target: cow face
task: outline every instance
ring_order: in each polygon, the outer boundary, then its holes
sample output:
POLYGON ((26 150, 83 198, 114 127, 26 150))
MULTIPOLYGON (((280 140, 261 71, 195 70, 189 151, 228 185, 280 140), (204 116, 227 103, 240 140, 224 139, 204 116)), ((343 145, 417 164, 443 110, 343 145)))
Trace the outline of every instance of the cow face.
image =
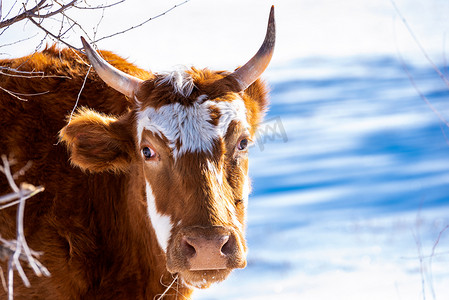
POLYGON ((130 181, 131 188, 144 190, 146 208, 157 243, 165 255, 167 270, 181 278, 188 286, 206 288, 213 282, 223 280, 233 269, 245 267, 247 250, 244 237, 245 219, 250 184, 248 176, 248 149, 266 106, 266 88, 258 79, 270 60, 274 45, 274 18, 272 10, 265 40, 259 52, 246 64, 233 73, 191 69, 164 74, 153 74, 150 79, 143 81, 122 73, 103 61, 89 45, 84 42, 87 55, 102 79, 111 86, 132 99, 130 112, 117 119, 99 114, 89 110, 81 110, 61 132, 61 138, 68 146, 73 164, 93 172, 107 171, 124 172, 136 172, 140 178, 130 181))
POLYGON ((241 268, 245 266, 246 248, 244 237, 245 218, 249 189, 248 166, 248 148, 266 102, 266 94, 263 85, 258 81, 248 92, 238 93, 232 92, 220 81, 225 75, 205 70, 200 71, 193 69, 185 72, 176 72, 166 75, 155 75, 154 79, 143 83, 136 97, 139 108, 137 115, 137 129, 138 145, 144 170, 148 211, 160 246, 167 253, 167 267, 170 272, 180 274, 186 283, 198 287, 205 287, 215 280, 222 280, 233 268, 241 268), (161 96, 169 94, 169 98, 161 96))

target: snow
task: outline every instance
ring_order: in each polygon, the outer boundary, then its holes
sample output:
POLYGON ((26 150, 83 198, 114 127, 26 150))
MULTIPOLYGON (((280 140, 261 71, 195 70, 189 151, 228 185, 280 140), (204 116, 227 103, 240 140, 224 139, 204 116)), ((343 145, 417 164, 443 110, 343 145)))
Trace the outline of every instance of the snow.
MULTIPOLYGON (((250 199, 247 235, 250 250, 247 269, 235 271, 228 280, 207 290, 195 292, 196 299, 389 299, 437 299, 449 296, 449 273, 447 266, 449 259, 449 193, 448 130, 414 89, 400 62, 391 56, 350 59, 330 58, 317 60, 312 58, 293 60, 287 68, 280 67, 269 73, 271 88, 271 108, 262 127, 262 136, 251 150, 250 167, 253 184, 253 194, 250 199), (309 77, 301 70, 312 61, 321 75, 309 77)), ((447 118, 449 111, 449 89, 430 66, 409 64, 411 74, 425 97, 447 118)))
MULTIPOLYGON (((100 48, 112 50, 141 66, 156 71, 168 70, 179 64, 230 70, 246 62, 257 49, 263 38, 269 7, 275 4, 278 29, 278 39, 272 63, 264 75, 271 88, 271 107, 250 158, 253 193, 249 200, 247 238, 250 250, 247 269, 234 271, 229 279, 208 289, 195 292, 195 299, 209 300, 320 299, 364 300, 375 299, 446 299, 449 294, 449 184, 449 131, 419 94, 423 94, 444 118, 449 118, 449 88, 431 66, 434 62, 447 77, 447 38, 449 1, 398 0, 394 1, 350 0, 342 1, 320 0, 236 0, 222 1, 192 0, 135 31, 97 43, 100 48), (406 20, 416 38, 411 35, 394 6, 406 20), (430 57, 426 58, 416 40, 430 57), (410 75, 419 89, 414 88, 410 75)), ((182 1, 145 1, 127 0, 125 5, 114 8, 123 18, 117 23, 117 13, 109 12, 98 30, 99 37, 133 25, 182 1)), ((13 53, 18 56, 31 52, 36 44, 34 39, 2 49, 2 53, 13 53)), ((2 35, 3 44, 26 33, 33 36, 32 23, 16 27, 2 35)), ((68 42, 80 45, 79 35, 73 34, 68 42)), ((99 19, 85 14, 93 23, 85 28, 94 28, 99 19)))

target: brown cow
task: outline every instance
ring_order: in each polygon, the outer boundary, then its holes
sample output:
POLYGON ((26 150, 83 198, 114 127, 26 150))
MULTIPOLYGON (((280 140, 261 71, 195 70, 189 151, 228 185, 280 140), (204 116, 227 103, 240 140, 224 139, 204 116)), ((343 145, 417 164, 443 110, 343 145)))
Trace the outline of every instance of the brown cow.
MULTIPOLYGON (((44 186, 46 191, 27 201, 25 216, 25 235, 31 248, 42 253, 41 261, 51 272, 50 278, 36 278, 28 271, 32 288, 25 288, 17 277, 14 289, 16 299, 152 299, 163 294, 165 298, 189 299, 193 288, 205 288, 226 278, 232 269, 245 267, 247 250, 244 237, 245 217, 250 185, 248 177, 248 145, 267 106, 267 89, 259 78, 271 59, 275 37, 274 15, 272 7, 265 39, 258 53, 246 64, 232 73, 192 69, 162 74, 145 72, 110 52, 102 51, 100 56, 83 40, 85 51, 96 72, 90 72, 79 97, 79 110, 70 118, 66 118, 74 106, 88 71, 86 56, 69 49, 59 50, 53 47, 27 57, 1 61, 0 94, 0 152, 13 156, 18 170, 31 160, 33 166, 17 180, 44 186), (25 78, 11 70, 39 71, 46 75, 25 78), (22 95, 27 101, 20 101, 4 90, 22 95)), ((3 238, 13 239, 15 235, 15 209, 0 210, 0 230, 3 238)), ((10 192, 6 179, 0 178, 0 195, 10 192)))

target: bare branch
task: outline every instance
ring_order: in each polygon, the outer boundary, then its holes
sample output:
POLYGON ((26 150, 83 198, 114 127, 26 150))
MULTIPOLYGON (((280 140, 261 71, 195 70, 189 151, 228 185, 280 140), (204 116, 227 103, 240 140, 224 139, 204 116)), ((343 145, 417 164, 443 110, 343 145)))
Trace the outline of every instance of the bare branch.
MULTIPOLYGON (((73 0, 67 4, 63 5, 57 3, 62 6, 58 9, 49 13, 42 15, 39 14, 40 11, 38 9, 38 14, 33 13, 35 12, 30 12, 26 17, 26 18, 30 18, 30 17, 34 18, 38 18, 43 19, 48 18, 61 13, 68 9, 69 8, 74 6, 74 4, 79 0, 73 0)), ((44 2, 47 0, 43 0, 44 2)))
POLYGON ((127 0, 121 0, 114 3, 108 5, 104 5, 89 7, 91 6, 85 7, 83 7, 74 5, 75 8, 80 9, 90 10, 101 9, 109 8, 117 5, 126 1, 127 0))
POLYGON ((404 61, 401 55, 399 53, 399 55, 401 62, 402 67, 408 77, 410 82, 414 88, 415 90, 421 98, 428 106, 433 112, 440 120, 443 123, 448 127, 449 127, 449 123, 444 117, 430 102, 425 95, 421 92, 416 83, 414 79, 404 61))
POLYGON ((44 5, 47 0, 41 0, 37 5, 32 8, 28 10, 26 10, 22 13, 16 16, 6 20, 0 22, 0 28, 6 27, 11 25, 15 23, 23 20, 28 18, 29 16, 34 15, 35 15, 35 12, 38 11, 44 7, 46 7, 44 5))
MULTIPOLYGON (((157 300, 159 300, 163 299, 164 296, 167 295, 167 294, 172 287, 175 282, 176 282, 178 278, 177 274, 173 279, 173 281, 167 286, 164 285, 166 288, 162 294, 158 295, 157 294, 154 298, 157 300), (158 298, 155 297, 159 296, 158 297, 158 298)), ((161 284, 162 282, 162 277, 161 279, 161 284)))
MULTIPOLYGON (((42 187, 36 187, 30 184, 24 183, 20 184, 20 187, 15 183, 14 178, 17 173, 13 174, 11 172, 10 166, 11 164, 5 155, 0 156, 4 165, 0 167, 0 171, 6 176, 9 185, 13 192, 14 193, 2 197, 2 203, 12 199, 19 199, 16 217, 16 241, 8 241, 1 238, 0 254, 1 258, 5 256, 9 257, 8 270, 8 299, 13 299, 13 277, 14 269, 17 271, 25 286, 30 286, 30 283, 25 273, 21 264, 21 261, 27 262, 37 276, 50 276, 50 272, 37 260, 40 254, 30 249, 25 239, 23 221, 24 217, 25 201, 45 189, 42 187)), ((28 164, 19 170, 19 175, 27 168, 29 168, 28 164)))
POLYGON ((26 172, 27 171, 31 168, 32 164, 31 160, 30 162, 29 160, 25 166, 24 166, 19 170, 13 174, 13 177, 16 181, 20 176, 24 176, 26 172))
POLYGON ((21 101, 25 101, 25 102, 29 100, 25 99, 24 99, 16 95, 12 92, 0 86, 0 90, 1 90, 7 93, 12 96, 21 101))
POLYGON ((432 266, 433 258, 435 255, 436 249, 442 237, 442 236, 445 232, 445 231, 449 229, 449 225, 446 225, 439 233, 437 239, 434 244, 432 248, 432 250, 429 261, 429 265, 430 273, 429 271, 430 283, 430 287, 433 297, 433 299, 436 299, 435 290, 433 284, 432 266))
MULTIPOLYGON (((67 20, 72 22, 74 24, 70 26, 69 30, 66 31, 63 35, 64 35, 71 29, 75 26, 76 26, 87 36, 89 35, 85 30, 79 23, 69 16, 67 15, 65 11, 60 14, 63 15, 63 17, 67 18, 67 20)), ((70 23, 69 21, 68 23, 70 23)))
POLYGON ((68 123, 69 125, 71 121, 74 113, 78 104, 79 100, 81 96, 81 94, 84 88, 89 74, 92 67, 92 65, 90 65, 85 77, 81 88, 78 94, 77 99, 73 108, 70 115, 68 123))
POLYGON ((7 44, 4 44, 0 45, 0 48, 10 46, 15 45, 24 41, 26 41, 31 39, 37 36, 39 34, 36 34, 30 37, 24 38, 20 40, 15 41, 7 44))
POLYGON ((7 158, 6 155, 2 155, 1 158, 3 163, 2 172, 6 176, 9 185, 14 192, 18 194, 20 193, 20 189, 19 188, 15 183, 13 177, 13 176, 11 173, 10 167, 10 163, 7 158))
POLYGON ((181 6, 186 3, 190 1, 191 0, 185 0, 185 1, 178 4, 160 14, 150 18, 139 24, 133 26, 126 29, 107 36, 105 36, 94 41, 93 42, 95 43, 108 38, 125 33, 131 30, 135 29, 144 25, 149 22, 162 16, 163 16, 176 8, 181 6))
POLYGON ((390 0, 396 12, 407 29, 409 33, 417 45, 424 56, 431 65, 432 67, 435 71, 448 87, 449 87, 449 81, 446 77, 439 69, 429 56, 420 42, 414 33, 409 24, 405 18, 401 13, 394 0, 390 0))
POLYGON ((45 73, 41 71, 22 71, 15 68, 12 68, 0 66, 0 74, 7 76, 13 77, 28 78, 55 78, 68 79, 72 79, 71 77, 62 75, 45 75, 45 73), (17 73, 18 74, 14 74, 3 72, 4 71, 15 73, 17 73))
POLYGON ((3 288, 6 291, 4 292, 8 292, 6 281, 5 276, 4 278, 3 268, 0 267, 0 276, 3 288))
POLYGON ((39 23, 34 20, 33 18, 29 18, 30 21, 36 26, 43 31, 48 35, 54 38, 67 46, 76 50, 81 50, 81 48, 76 47, 68 43, 62 39, 62 36, 58 36, 54 34, 45 28, 39 23))
MULTIPOLYGON (((67 13, 71 8, 87 10, 106 9, 117 5, 126 1, 124 0, 118 0, 111 4, 92 6, 85 4, 86 6, 76 5, 81 0, 70 0, 67 4, 61 3, 55 0, 50 1, 46 0, 40 0, 37 4, 31 8, 25 8, 28 2, 24 3, 17 16, 4 20, 0 20, 0 26, 3 30, 0 35, 13 24, 23 20, 27 20, 37 27, 40 30, 45 33, 45 37, 50 37, 56 41, 76 50, 81 50, 81 48, 76 47, 68 42, 65 38, 69 31, 74 31, 75 27, 83 32, 87 36, 91 36, 84 29, 82 25, 72 18, 67 13), (44 20, 51 19, 55 16, 57 16, 60 23, 59 32, 48 29, 48 25, 43 24, 44 20), (57 4, 57 8, 53 7, 57 4)), ((94 32, 94 43, 117 35, 122 34, 142 26, 155 19, 165 15, 176 8, 190 1, 191 0, 184 0, 184 1, 170 8, 165 11, 138 24, 112 34, 96 39, 98 24, 94 32)), ((18 41, 11 44, 19 43, 21 41, 18 41)), ((104 18, 102 16, 99 22, 104 18)), ((14 6, 18 3, 16 2, 13 6, 14 6)))
MULTIPOLYGON (((395 42, 396 50, 397 54, 402 67, 408 78, 411 84, 419 96, 439 119, 441 121, 440 126, 442 132, 447 144, 449 145, 449 141, 447 138, 443 125, 449 129, 449 123, 441 113, 436 109, 425 95, 421 91, 418 86, 409 70, 405 61, 401 53, 400 53, 398 44, 395 38, 395 42)), ((406 22, 405 18, 401 16, 398 9, 395 4, 394 0, 390 0, 395 7, 398 13, 404 22, 406 22)), ((425 56, 428 57, 426 52, 421 48, 424 52, 425 56)), ((421 46, 417 40, 415 40, 418 44, 421 47, 421 46)), ((441 72, 440 71, 435 67, 437 72, 441 72)), ((414 37, 413 32, 410 32, 414 37)), ((394 32, 395 36, 396 34, 395 30, 394 32)), ((432 64, 432 61, 428 58, 432 64)), ((442 79, 445 80, 445 78, 442 79)), ((409 23, 404 23, 407 24, 409 23)))
MULTIPOLYGON (((18 2, 18 0, 15 0, 14 4, 12 5, 11 6, 8 12, 4 17, 5 18, 7 18, 11 13, 13 9, 18 2)), ((19 13, 20 15, 20 10, 19 13)))

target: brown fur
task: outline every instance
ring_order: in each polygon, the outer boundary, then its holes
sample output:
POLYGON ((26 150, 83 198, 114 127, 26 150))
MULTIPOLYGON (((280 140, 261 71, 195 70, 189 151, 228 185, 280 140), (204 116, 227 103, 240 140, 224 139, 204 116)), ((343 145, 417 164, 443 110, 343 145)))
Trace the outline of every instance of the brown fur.
MULTIPOLYGON (((181 238, 179 234, 194 226, 224 226, 229 229, 239 249, 235 253, 236 264, 243 265, 244 259, 239 253, 246 250, 243 232, 232 223, 228 207, 234 207, 240 222, 244 225, 245 209, 241 204, 242 178, 248 171, 247 153, 235 153, 234 148, 241 132, 235 125, 224 139, 216 142, 212 156, 204 154, 186 154, 179 163, 173 164, 165 139, 144 131, 143 141, 157 148, 159 165, 157 169, 142 162, 141 147, 136 140, 136 106, 122 95, 105 85, 92 70, 77 105, 82 108, 72 118, 69 125, 67 116, 73 108, 88 68, 84 56, 67 49, 51 48, 24 58, 0 61, 0 65, 25 71, 42 71, 46 75, 56 75, 59 77, 24 78, 0 75, 0 87, 21 94, 46 93, 34 96, 23 96, 29 101, 21 101, 0 90, 0 154, 10 154, 17 162, 13 169, 19 169, 31 160, 33 167, 17 180, 45 186, 44 192, 28 200, 25 215, 25 235, 31 248, 44 253, 41 260, 53 275, 49 278, 36 278, 27 270, 32 287, 24 288, 19 278, 15 278, 15 299, 153 299, 157 294, 161 294, 172 280, 172 276, 167 270, 165 255, 158 245, 147 211, 144 188, 145 178, 152 183, 157 198, 165 197, 168 201, 158 203, 158 211, 170 213, 173 223, 184 220, 180 226, 175 226, 170 244, 181 238), (214 191, 214 180, 204 164, 207 158, 222 170, 226 179, 218 198, 214 191), (185 222, 186 214, 191 221, 185 222), (58 142, 58 131, 62 143, 58 142)), ((186 104, 203 93, 223 101, 230 101, 237 96, 229 90, 227 84, 213 84, 227 73, 193 69, 189 71, 194 79, 196 88, 188 99, 181 99, 167 86, 156 86, 153 80, 155 75, 144 71, 109 52, 102 52, 103 56, 113 65, 129 74, 147 80, 137 95, 143 107, 150 106, 156 107, 177 101, 186 104)), ((239 96, 245 101, 252 136, 267 105, 266 87, 258 80, 239 96)), ((14 239, 15 208, 0 211, 0 230, 3 238, 14 239)), ((170 290, 165 298, 190 298, 191 289, 181 284, 178 291, 170 290)), ((223 280, 231 270, 224 272, 208 271, 208 276, 223 280)), ((7 181, 0 177, 0 195, 10 192, 7 181)), ((195 280, 202 275, 188 271, 185 280, 195 280)), ((213 120, 219 118, 217 111, 213 120)))

